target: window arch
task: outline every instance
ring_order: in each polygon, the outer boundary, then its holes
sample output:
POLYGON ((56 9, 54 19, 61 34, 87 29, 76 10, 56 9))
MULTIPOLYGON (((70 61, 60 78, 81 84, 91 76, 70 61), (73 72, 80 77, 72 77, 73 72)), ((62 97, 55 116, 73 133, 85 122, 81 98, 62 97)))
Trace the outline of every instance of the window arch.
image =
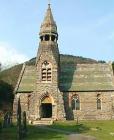
POLYGON ((97 110, 101 110, 101 95, 99 94, 97 94, 97 110))
POLYGON ((71 103, 72 109, 73 110, 80 110, 80 103, 79 96, 78 95, 74 95, 73 94, 71 103))
POLYGON ((52 80, 52 67, 50 63, 46 61, 44 61, 44 63, 42 65, 42 75, 41 73, 42 77, 42 81, 47 82, 48 82, 52 80))

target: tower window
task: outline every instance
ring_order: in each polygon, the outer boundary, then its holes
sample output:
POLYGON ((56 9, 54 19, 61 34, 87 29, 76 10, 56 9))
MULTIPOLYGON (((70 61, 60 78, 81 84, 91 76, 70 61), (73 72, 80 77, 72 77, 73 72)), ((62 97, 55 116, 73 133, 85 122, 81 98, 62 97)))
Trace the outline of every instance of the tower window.
POLYGON ((46 61, 42 64, 42 81, 48 82, 51 81, 52 77, 52 71, 51 64, 46 61))
POLYGON ((53 41, 55 41, 55 36, 53 34, 51 37, 52 42, 53 41))
POLYGON ((49 35, 45 35, 45 41, 49 41, 49 35))
POLYGON ((43 36, 40 37, 41 41, 43 41, 43 36))
POLYGON ((97 96, 97 110, 101 110, 101 97, 99 93, 97 96))
POLYGON ((73 95, 71 103, 72 107, 72 110, 80 110, 80 103, 79 96, 77 95, 73 95))

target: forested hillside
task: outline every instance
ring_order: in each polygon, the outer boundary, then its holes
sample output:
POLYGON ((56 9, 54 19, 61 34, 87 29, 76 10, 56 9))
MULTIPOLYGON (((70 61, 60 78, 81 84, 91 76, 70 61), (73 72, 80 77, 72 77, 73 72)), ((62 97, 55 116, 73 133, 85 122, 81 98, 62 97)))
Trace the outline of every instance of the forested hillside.
POLYGON ((12 105, 14 94, 13 96, 13 91, 15 87, 18 77, 22 67, 22 63, 21 65, 17 65, 9 69, 5 70, 1 72, 0 73, 0 109, 3 108, 4 105, 5 110, 9 109, 10 107, 10 110, 12 105))

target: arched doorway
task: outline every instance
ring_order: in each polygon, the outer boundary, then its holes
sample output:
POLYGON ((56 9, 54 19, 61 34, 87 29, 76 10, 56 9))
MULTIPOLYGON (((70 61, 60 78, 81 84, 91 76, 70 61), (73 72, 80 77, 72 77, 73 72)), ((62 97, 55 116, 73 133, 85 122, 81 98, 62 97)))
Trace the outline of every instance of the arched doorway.
POLYGON ((45 96, 41 101, 40 112, 41 118, 51 118, 52 116, 52 102, 50 97, 49 96, 45 96))

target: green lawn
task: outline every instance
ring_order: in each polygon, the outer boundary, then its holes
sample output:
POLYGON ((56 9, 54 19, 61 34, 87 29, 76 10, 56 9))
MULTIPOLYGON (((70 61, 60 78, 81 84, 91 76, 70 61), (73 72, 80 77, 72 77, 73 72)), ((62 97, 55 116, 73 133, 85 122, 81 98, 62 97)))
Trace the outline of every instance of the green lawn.
MULTIPOLYGON (((64 134, 59 133, 46 130, 40 129, 38 127, 34 126, 28 126, 28 132, 27 137, 22 140, 66 140, 65 136, 66 137, 64 134)), ((1 134, 0 132, 0 140, 17 140, 17 130, 15 126, 10 128, 5 128, 2 132, 1 134)))
MULTIPOLYGON (((81 134, 94 136, 98 139, 96 140, 114 140, 114 121, 82 121, 77 125, 75 121, 66 121, 64 122, 56 122, 51 126, 47 126, 50 128, 55 128, 60 130, 69 131, 67 132, 81 133, 81 134)), ((67 140, 67 136, 63 133, 55 132, 43 129, 41 129, 35 126, 28 126, 28 134, 26 138, 23 140, 67 140)), ((15 125, 14 127, 4 129, 0 135, 0 140, 16 140, 17 138, 17 133, 16 135, 17 130, 15 125)))
POLYGON ((64 122, 57 122, 53 125, 49 127, 51 127, 60 129, 72 132, 77 132, 82 134, 94 136, 99 140, 114 140, 114 121, 83 121, 79 122, 79 125, 76 125, 76 122, 72 121, 66 121, 64 122))

